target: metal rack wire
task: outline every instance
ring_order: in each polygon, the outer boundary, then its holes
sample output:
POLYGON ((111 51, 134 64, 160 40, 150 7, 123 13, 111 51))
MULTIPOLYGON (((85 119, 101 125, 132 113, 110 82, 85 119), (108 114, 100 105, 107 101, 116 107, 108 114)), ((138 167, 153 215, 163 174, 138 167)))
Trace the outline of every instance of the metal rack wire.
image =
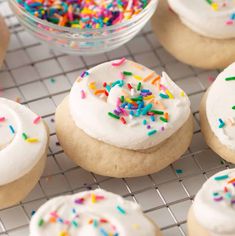
POLYGON ((3 68, 0 73, 1 96, 20 101, 42 116, 46 121, 50 129, 50 144, 47 165, 42 178, 31 194, 20 204, 0 211, 0 236, 23 236, 28 235, 28 226, 31 216, 38 207, 50 198, 58 195, 74 193, 88 189, 100 187, 119 194, 128 199, 138 202, 142 207, 145 213, 161 226, 164 235, 175 236, 187 235, 186 224, 187 212, 197 191, 205 180, 214 173, 225 168, 230 168, 231 164, 224 162, 206 146, 201 134, 199 124, 198 107, 201 96, 211 83, 207 78, 217 76, 218 71, 204 71, 180 63, 166 52, 160 45, 151 30, 150 24, 133 40, 117 50, 107 53, 92 57, 69 56, 50 50, 28 34, 20 25, 10 10, 5 0, 0 0, 0 12, 5 18, 11 32, 11 42, 3 68), (101 62, 124 56, 139 62, 159 72, 165 70, 188 94, 191 100, 195 124, 195 129, 192 143, 187 152, 176 162, 164 170, 155 174, 139 178, 123 179, 115 179, 96 175, 88 172, 76 166, 66 158, 56 138, 54 124, 54 112, 57 105, 69 91, 72 84, 81 71, 101 62))

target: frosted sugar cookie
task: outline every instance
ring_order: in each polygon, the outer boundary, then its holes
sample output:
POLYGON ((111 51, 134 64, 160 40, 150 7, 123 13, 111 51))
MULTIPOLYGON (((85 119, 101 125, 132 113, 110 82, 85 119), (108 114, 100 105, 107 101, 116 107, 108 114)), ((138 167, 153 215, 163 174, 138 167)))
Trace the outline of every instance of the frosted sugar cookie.
POLYGON ((0 209, 13 205, 21 201, 33 189, 42 173, 44 167, 47 154, 48 136, 47 129, 40 117, 35 114, 26 107, 15 102, 0 97, 0 209))
POLYGON ((209 178, 196 195, 194 203, 189 212, 188 219, 188 230, 189 236, 231 236, 235 235, 235 227, 234 223, 235 213, 235 169, 230 169, 218 173, 213 176, 209 178))
POLYGON ((7 27, 5 23, 3 18, 2 18, 0 14, 0 67, 1 67, 3 60, 4 59, 8 44, 9 38, 9 32, 7 27))
POLYGON ((57 197, 44 204, 36 213, 31 220, 30 229, 30 236, 49 236, 53 235, 70 236, 94 236, 98 235, 103 236, 133 236, 131 235, 140 236, 161 236, 161 233, 157 226, 146 217, 142 212, 140 208, 136 203, 128 201, 117 195, 99 189, 92 191, 79 193, 74 195, 57 197))
POLYGON ((232 64, 220 74, 208 90, 204 96, 201 103, 200 110, 201 129, 204 136, 208 145, 219 155, 226 160, 230 162, 235 163, 235 91, 235 63, 232 64))
POLYGON ((235 61, 235 26, 235 2, 232 0, 190 0, 168 0, 164 1, 161 1, 158 10, 155 14, 152 21, 153 28, 160 42, 165 48, 168 51, 179 60, 183 62, 197 67, 211 69, 220 68, 224 68, 235 61))
POLYGON ((146 67, 123 58, 124 59, 103 63, 83 73, 74 84, 69 95, 58 107, 56 113, 56 126, 58 139, 66 154, 81 167, 98 174, 117 177, 128 177, 146 175, 157 171, 169 165, 181 156, 187 149, 191 141, 193 130, 193 123, 190 108, 190 102, 186 94, 170 79, 166 73, 161 76, 146 67))

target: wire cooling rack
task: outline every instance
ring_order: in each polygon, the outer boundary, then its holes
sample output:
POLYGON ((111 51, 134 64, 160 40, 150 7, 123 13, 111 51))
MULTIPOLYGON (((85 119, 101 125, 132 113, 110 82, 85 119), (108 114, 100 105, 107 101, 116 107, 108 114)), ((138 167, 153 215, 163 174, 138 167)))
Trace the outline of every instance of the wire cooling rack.
POLYGON ((28 226, 31 216, 40 206, 49 199, 58 195, 69 194, 89 189, 100 187, 119 194, 128 199, 138 202, 142 207, 145 213, 159 225, 166 236, 178 236, 187 235, 186 224, 187 212, 197 191, 206 179, 217 171, 231 167, 229 163, 223 161, 207 147, 201 134, 199 124, 198 108, 201 97, 210 84, 212 79, 217 75, 219 71, 204 71, 180 63, 166 52, 159 44, 151 30, 150 24, 133 40, 117 50, 91 57, 70 56, 50 50, 28 34, 20 25, 8 6, 7 1, 0 0, 0 12, 5 18, 11 32, 11 41, 3 68, 0 73, 1 96, 16 100, 26 105, 44 118, 50 129, 50 144, 47 164, 42 178, 30 195, 18 205, 0 211, 0 236, 24 236, 29 235, 28 226), (68 93, 77 76, 84 70, 104 61, 122 57, 126 57, 143 64, 159 72, 165 70, 187 93, 191 100, 195 126, 193 141, 187 152, 177 162, 160 172, 140 178, 122 179, 117 179, 99 176, 77 167, 66 157, 58 143, 55 133, 54 116, 55 108, 68 93))

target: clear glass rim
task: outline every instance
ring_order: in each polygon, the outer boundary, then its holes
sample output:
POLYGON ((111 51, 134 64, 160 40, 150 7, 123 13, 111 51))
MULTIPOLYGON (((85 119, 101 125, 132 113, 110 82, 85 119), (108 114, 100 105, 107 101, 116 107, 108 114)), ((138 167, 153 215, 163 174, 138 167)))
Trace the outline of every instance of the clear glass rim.
POLYGON ((35 22, 45 26, 48 27, 52 28, 56 30, 65 31, 69 33, 75 34, 82 33, 90 33, 101 32, 105 30, 114 30, 120 27, 124 27, 130 24, 131 24, 141 18, 147 12, 153 7, 156 5, 157 6, 159 0, 150 0, 149 4, 138 14, 133 17, 129 20, 110 26, 102 27, 104 28, 94 29, 83 29, 71 28, 57 25, 41 19, 37 17, 32 15, 28 12, 22 7, 18 4, 16 0, 10 0, 10 3, 14 4, 14 5, 17 9, 21 11, 22 14, 29 18, 32 18, 35 22))

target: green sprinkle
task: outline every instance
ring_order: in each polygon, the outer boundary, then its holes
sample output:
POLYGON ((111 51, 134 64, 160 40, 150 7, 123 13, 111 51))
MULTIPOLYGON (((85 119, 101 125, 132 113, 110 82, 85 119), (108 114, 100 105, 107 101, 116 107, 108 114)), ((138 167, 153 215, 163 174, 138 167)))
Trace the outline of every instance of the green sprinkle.
POLYGON ((143 125, 146 125, 147 124, 147 120, 143 120, 143 125))
POLYGON ((219 193, 218 192, 214 192, 213 195, 215 197, 219 195, 219 193))
POLYGON ((52 78, 50 79, 51 83, 55 83, 56 81, 56 80, 52 78))
POLYGON ((22 133, 22 136, 25 141, 28 137, 25 133, 22 133))
POLYGON ((163 115, 165 113, 162 111, 156 110, 152 110, 149 112, 151 112, 158 115, 163 115))
POLYGON ((77 228, 78 228, 78 223, 76 221, 72 221, 72 225, 77 228))
POLYGON ((139 82, 137 87, 137 91, 139 91, 141 88, 141 84, 142 86, 141 82, 139 82))
POLYGON ((39 225, 40 227, 44 224, 44 220, 42 219, 40 219, 38 223, 38 227, 39 225))
POLYGON ((131 72, 124 71, 123 74, 123 75, 128 76, 132 76, 134 74, 131 72))
POLYGON ((155 134, 156 132, 157 134, 157 130, 153 130, 149 132, 148 131, 148 136, 151 136, 155 134))
POLYGON ((235 76, 231 77, 228 77, 224 80, 229 81, 235 80, 235 76))
POLYGON ((182 174, 183 172, 183 170, 181 169, 176 169, 176 173, 178 174, 182 174))
POLYGON ((160 117, 160 120, 166 123, 168 122, 168 120, 162 117, 160 117))
POLYGON ((108 115, 113 118, 118 119, 120 119, 120 117, 110 112, 108 112, 108 115))
POLYGON ((126 213, 126 211, 122 208, 119 206, 117 206, 117 210, 122 214, 125 215, 126 213))
POLYGON ((213 179, 217 181, 228 179, 230 177, 227 175, 221 175, 223 176, 218 176, 213 179))
POLYGON ((234 110, 235 110, 235 105, 231 108, 234 110))
POLYGON ((125 100, 124 96, 121 96, 120 101, 121 99, 121 103, 123 103, 125 100))
POLYGON ((212 4, 214 2, 211 0, 205 0, 210 4, 212 4))
POLYGON ((131 98, 132 101, 143 101, 143 97, 139 96, 141 97, 131 98))
POLYGON ((98 226, 98 221, 94 219, 93 222, 94 227, 97 228, 98 226))

